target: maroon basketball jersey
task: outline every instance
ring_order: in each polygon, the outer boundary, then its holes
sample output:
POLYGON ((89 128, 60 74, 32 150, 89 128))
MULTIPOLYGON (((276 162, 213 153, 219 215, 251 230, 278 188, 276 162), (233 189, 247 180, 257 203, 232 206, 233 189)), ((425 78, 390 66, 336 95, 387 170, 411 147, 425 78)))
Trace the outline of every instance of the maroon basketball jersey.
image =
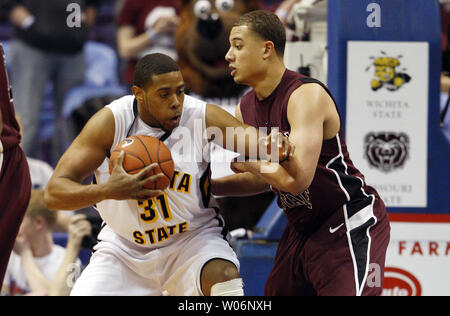
MULTIPOLYGON (((315 175, 309 188, 301 194, 296 195, 285 192, 277 192, 278 198, 278 205, 283 208, 290 224, 299 232, 309 232, 316 229, 323 222, 335 211, 347 204, 348 218, 372 203, 374 196, 369 196, 377 193, 373 188, 366 186, 363 175, 357 170, 350 159, 344 139, 341 126, 339 133, 331 139, 323 141, 322 147, 315 175)), ((291 129, 287 117, 287 107, 289 99, 292 93, 303 84, 312 83, 318 83, 331 95, 327 88, 319 81, 299 74, 290 70, 286 70, 280 83, 270 96, 263 100, 258 100, 253 89, 241 101, 240 106, 244 123, 257 127, 267 127, 269 133, 272 128, 278 128, 283 134, 288 135, 291 129)))
POLYGON ((19 127, 15 118, 15 113, 13 105, 11 89, 9 83, 6 68, 5 58, 2 46, 0 42, 0 109, 2 113, 2 117, 3 129, 0 136, 4 151, 6 151, 10 148, 19 144, 20 142, 20 138, 19 127))

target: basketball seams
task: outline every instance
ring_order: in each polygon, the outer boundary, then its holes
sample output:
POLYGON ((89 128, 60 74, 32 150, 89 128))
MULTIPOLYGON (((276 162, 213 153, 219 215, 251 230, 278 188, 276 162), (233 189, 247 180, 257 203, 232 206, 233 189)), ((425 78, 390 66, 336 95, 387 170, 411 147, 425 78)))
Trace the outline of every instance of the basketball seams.
POLYGON ((168 159, 163 161, 159 161, 159 164, 161 164, 174 160, 171 158, 168 159))
POLYGON ((138 139, 145 149, 148 156, 150 160, 150 164, 154 163, 153 162, 150 154, 147 147, 143 141, 144 140, 141 140, 139 136, 136 135, 135 137, 138 139))
POLYGON ((160 169, 163 174, 170 180, 171 180, 169 176, 169 174, 168 176, 162 167, 161 164, 166 163, 171 161, 172 160, 168 160, 162 163, 160 163, 160 169))
MULTIPOLYGON (((162 163, 167 162, 171 160, 173 159, 170 159, 163 162, 160 162, 159 153, 160 153, 161 143, 162 143, 161 140, 158 140, 158 143, 157 158, 160 169, 161 172, 166 176, 170 183, 171 178, 169 176, 162 167, 162 163)), ((155 185, 156 187, 156 182, 155 185)))
MULTIPOLYGON (((120 154, 121 151, 125 151, 126 154, 138 159, 143 165, 143 167, 141 167, 141 169, 145 167, 146 165, 144 161, 138 156, 132 153, 128 152, 125 150, 114 150, 113 153, 116 152, 118 152, 120 154)), ((129 171, 124 168, 128 173, 129 171)), ((137 170, 135 169, 137 168, 133 169, 133 170, 137 170)))
MULTIPOLYGON (((150 163, 151 165, 153 162, 151 156, 146 145, 142 139, 137 135, 134 136, 140 141, 140 142, 145 149, 146 152, 148 157, 149 157, 150 163)), ((155 175, 156 174, 154 168, 152 171, 152 175, 155 175)), ((156 181, 154 181, 154 188, 156 191, 156 181)))

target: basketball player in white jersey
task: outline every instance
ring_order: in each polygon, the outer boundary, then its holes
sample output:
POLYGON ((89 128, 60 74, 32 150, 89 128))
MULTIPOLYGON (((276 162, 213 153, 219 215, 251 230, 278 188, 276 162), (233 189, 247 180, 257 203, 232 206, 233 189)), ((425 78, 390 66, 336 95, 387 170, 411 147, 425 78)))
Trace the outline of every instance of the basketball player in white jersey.
MULTIPOLYGON (((169 56, 153 53, 142 58, 137 65, 134 78, 133 95, 118 99, 94 115, 61 158, 45 191, 45 203, 52 209, 77 209, 96 204, 101 216, 106 224, 98 236, 99 241, 90 262, 73 288, 71 295, 213 295, 222 296, 243 295, 243 284, 238 272, 239 262, 227 239, 227 230, 211 195, 210 172, 209 164, 200 157, 210 157, 203 152, 208 148, 208 141, 203 132, 209 127, 217 127, 223 131, 223 144, 227 144, 225 127, 247 127, 224 110, 184 94, 184 82, 178 66, 169 56), (108 169, 108 155, 119 142, 128 136, 138 134, 150 135, 161 139, 171 151, 175 166, 175 173, 170 187, 162 192, 144 189, 142 185, 157 180, 162 174, 145 177, 156 165, 150 165, 135 175, 128 175, 122 167, 123 155, 119 156, 118 162, 110 175, 108 169), (189 149, 196 158, 188 160, 177 149, 181 138, 188 137, 185 133, 190 133, 189 149), (83 185, 82 181, 94 171, 97 184, 83 185)), ((284 141, 280 152, 283 158, 291 154, 289 144, 284 141)), ((241 154, 250 155, 248 140, 241 154)), ((255 129, 249 126, 246 132, 263 136, 255 129)))

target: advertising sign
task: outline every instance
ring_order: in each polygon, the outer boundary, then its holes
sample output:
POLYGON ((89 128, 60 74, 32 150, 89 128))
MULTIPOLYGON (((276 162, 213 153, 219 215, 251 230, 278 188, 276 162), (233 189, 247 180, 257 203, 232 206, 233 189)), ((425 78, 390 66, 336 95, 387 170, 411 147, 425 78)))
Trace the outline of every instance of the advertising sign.
POLYGON ((404 42, 348 41, 347 80, 346 142, 355 163, 365 176, 368 184, 375 187, 388 207, 427 207, 428 99, 428 50, 429 46, 427 42, 404 42))

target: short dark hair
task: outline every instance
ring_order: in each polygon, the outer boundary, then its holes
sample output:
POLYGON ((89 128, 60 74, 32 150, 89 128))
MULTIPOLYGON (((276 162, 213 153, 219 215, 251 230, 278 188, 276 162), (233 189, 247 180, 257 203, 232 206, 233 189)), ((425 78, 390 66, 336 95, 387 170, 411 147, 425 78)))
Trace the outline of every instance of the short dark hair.
POLYGON ((274 44, 275 50, 279 56, 283 56, 285 48, 286 42, 286 33, 285 28, 283 24, 276 14, 269 11, 263 10, 255 10, 257 11, 252 11, 243 15, 235 22, 233 26, 241 26, 245 25, 249 27, 252 31, 256 33, 264 40, 272 41, 274 44))
POLYGON ((170 57, 164 54, 158 53, 153 53, 155 54, 150 54, 143 57, 139 60, 135 68, 134 75, 133 84, 141 88, 145 88, 151 84, 153 75, 158 75, 176 71, 180 71, 179 65, 170 57))

